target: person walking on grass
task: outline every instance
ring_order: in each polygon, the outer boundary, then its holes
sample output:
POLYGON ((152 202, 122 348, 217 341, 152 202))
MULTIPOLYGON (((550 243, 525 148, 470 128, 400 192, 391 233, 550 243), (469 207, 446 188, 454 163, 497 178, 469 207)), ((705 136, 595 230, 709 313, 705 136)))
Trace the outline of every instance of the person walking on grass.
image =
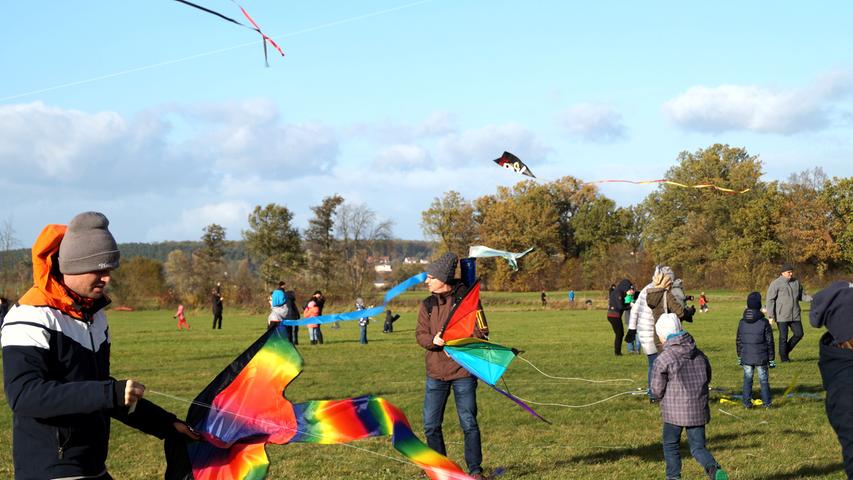
POLYGON ((616 286, 612 285, 609 294, 609 302, 607 315, 607 319, 611 326, 615 335, 614 344, 614 352, 616 356, 622 356, 621 348, 624 333, 623 326, 622 317, 625 310, 625 298, 628 292, 631 288, 631 281, 628 279, 622 279, 616 286))
POLYGON ((221 286, 218 282, 217 285, 211 292, 212 308, 213 318, 212 329, 222 329, 223 303, 224 298, 221 294, 221 286))
MULTIPOLYGON (((367 327, 369 323, 370 319, 369 317, 361 317, 358 321, 360 332, 359 344, 368 344, 367 335, 367 327)), ((356 311, 360 311, 366 309, 363 298, 358 297, 355 302, 355 307, 356 311)))
POLYGON ((145 386, 133 379, 117 380, 110 376, 111 338, 105 308, 111 301, 105 293, 113 270, 119 267, 120 254, 106 217, 99 212, 84 212, 74 217, 68 225, 46 225, 32 247, 33 275, 35 283, 9 312, 2 327, 2 353, 5 396, 12 411, 12 455, 15 479, 78 479, 111 480, 106 464, 109 447, 111 417, 157 438, 186 437, 197 441, 201 438, 173 414, 144 399, 145 386))
POLYGON ((826 392, 825 407, 828 420, 836 434, 841 447, 845 471, 848 479, 853 479, 853 283, 846 281, 835 281, 815 295, 809 315, 810 324, 816 328, 825 327, 828 331, 820 338, 818 365, 826 392))
POLYGON ((757 292, 751 292, 747 298, 747 306, 739 323, 736 339, 736 349, 739 363, 744 369, 743 388, 743 404, 745 408, 752 408, 752 391, 754 372, 758 371, 762 404, 764 408, 771 408, 772 398, 769 381, 769 368, 776 367, 774 354, 775 350, 772 328, 761 310, 761 295, 757 292))
POLYGON ((780 276, 771 282, 767 291, 766 302, 767 315, 771 324, 775 321, 779 330, 779 356, 781 362, 790 362, 789 354, 804 336, 801 320, 801 314, 800 301, 811 301, 812 297, 805 293, 802 285, 794 276, 794 269, 792 265, 786 264, 782 266, 780 276), (789 327, 794 334, 788 340, 788 333, 789 327))
MULTIPOLYGON (((320 332, 320 324, 309 324, 307 325, 309 332, 309 338, 311 345, 323 344, 322 334, 320 332)), ((305 308, 303 311, 303 317, 307 319, 319 316, 319 308, 313 299, 307 303, 305 308)))
MULTIPOLYGON (((431 295, 422 301, 419 308, 416 332, 416 338, 419 345, 425 349, 426 377, 424 404, 424 431, 429 447, 446 456, 446 451, 442 426, 446 404, 452 389, 464 440, 464 457, 471 476, 477 480, 483 480, 481 437, 477 417, 477 401, 476 397, 477 379, 442 351, 445 343, 441 335, 455 305, 467 292, 467 287, 454 276, 458 260, 455 254, 446 252, 426 268, 427 277, 425 282, 431 295)), ((484 316, 478 314, 474 337, 487 338, 489 330, 484 316)))
POLYGON ((716 480, 728 480, 728 475, 706 447, 705 425, 710 422, 710 412, 708 400, 708 388, 712 374, 710 363, 702 351, 698 349, 692 336, 688 333, 682 330, 680 322, 674 315, 664 315, 656 322, 655 331, 658 339, 663 345, 663 351, 654 362, 651 388, 655 397, 659 399, 663 424, 662 439, 666 479, 677 480, 681 478, 680 440, 682 431, 686 430, 691 453, 696 461, 703 467, 709 479, 716 480))
POLYGON ((179 304, 176 313, 173 317, 178 320, 177 327, 180 332, 184 326, 188 330, 190 330, 190 327, 187 322, 184 313, 184 306, 181 304, 179 304))
POLYGON ((709 309, 707 296, 706 296, 705 292, 701 292, 698 299, 698 302, 700 306, 700 312, 702 313, 706 313, 709 309))
POLYGON ((392 314, 392 312, 389 308, 386 312, 386 315, 383 327, 383 333, 393 333, 393 323, 400 318, 400 314, 392 314))

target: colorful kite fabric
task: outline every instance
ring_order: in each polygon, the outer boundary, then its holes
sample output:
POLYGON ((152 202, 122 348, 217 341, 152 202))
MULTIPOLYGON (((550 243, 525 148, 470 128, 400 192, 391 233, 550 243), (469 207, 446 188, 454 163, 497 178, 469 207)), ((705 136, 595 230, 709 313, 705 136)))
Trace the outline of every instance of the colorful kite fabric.
POLYGON ((474 376, 478 378, 503 395, 512 400, 540 420, 547 421, 522 401, 506 391, 500 389, 495 385, 506 369, 520 351, 481 339, 473 337, 476 328, 483 315, 479 297, 480 284, 477 280, 454 307, 448 320, 442 329, 440 335, 446 342, 444 349, 445 353, 474 376))
POLYGON ((167 444, 167 479, 222 480, 258 480, 266 478, 269 464, 264 445, 300 442, 325 444, 342 443, 373 436, 392 436, 393 446, 434 480, 471 480, 460 467, 444 456, 432 450, 415 436, 405 415, 400 409, 383 398, 367 396, 331 401, 310 401, 293 405, 285 396, 285 389, 302 371, 303 359, 285 336, 282 327, 268 331, 218 375, 195 399, 187 414, 187 422, 206 441, 167 444))
POLYGON ((322 324, 343 321, 347 321, 358 320, 365 317, 377 316, 384 313, 387 305, 391 300, 413 286, 424 283, 427 275, 424 271, 411 277, 397 285, 388 291, 384 297, 382 305, 361 310, 356 310, 343 313, 332 314, 295 320, 286 320, 281 322, 282 325, 295 326, 301 326, 311 324, 322 324))
POLYGON ((186 0, 174 0, 180 3, 187 5, 208 13, 212 14, 232 23, 255 31, 260 34, 263 40, 264 56, 266 65, 269 66, 267 52, 267 43, 271 44, 284 58, 285 54, 275 41, 262 32, 260 28, 244 8, 235 1, 231 0, 241 11, 246 18, 253 26, 250 27, 234 19, 213 10, 186 0))
POLYGON ((496 257, 502 257, 506 259, 513 271, 518 271, 518 259, 534 250, 534 246, 520 253, 515 253, 493 249, 486 246, 471 246, 469 249, 468 257, 473 258, 496 257))
POLYGON ((503 155, 499 158, 493 161, 502 167, 503 167, 533 178, 536 178, 527 165, 516 156, 510 152, 504 151, 503 155))

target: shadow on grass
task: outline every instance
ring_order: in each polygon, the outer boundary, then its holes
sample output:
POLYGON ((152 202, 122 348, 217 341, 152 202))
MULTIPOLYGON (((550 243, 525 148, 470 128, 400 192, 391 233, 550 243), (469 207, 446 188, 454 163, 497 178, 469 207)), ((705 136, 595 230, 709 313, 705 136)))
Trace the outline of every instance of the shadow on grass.
POLYGON ((807 478, 817 476, 822 476, 836 473, 843 472, 843 466, 840 462, 833 464, 826 464, 821 466, 811 465, 803 466, 794 471, 779 473, 769 476, 763 478, 766 480, 795 480, 803 478, 807 478))

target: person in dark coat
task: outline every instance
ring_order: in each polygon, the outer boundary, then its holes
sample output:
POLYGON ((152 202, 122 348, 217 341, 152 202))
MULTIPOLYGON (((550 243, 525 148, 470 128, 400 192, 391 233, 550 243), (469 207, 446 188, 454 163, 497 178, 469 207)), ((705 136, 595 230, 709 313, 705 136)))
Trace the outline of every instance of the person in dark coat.
POLYGON ((846 281, 836 281, 815 295, 809 315, 811 326, 818 328, 824 325, 828 330, 821 338, 819 344, 820 351, 818 364, 825 389, 827 393, 825 402, 827 417, 836 434, 841 445, 845 471, 849 480, 853 478, 853 283, 846 281))
POLYGON ((616 356, 622 356, 621 348, 624 332, 622 320, 623 312, 626 310, 625 297, 628 291, 632 289, 632 282, 628 279, 622 279, 616 286, 612 285, 609 294, 609 303, 607 315, 607 319, 611 326, 615 335, 614 344, 614 352, 616 356))
MULTIPOLYGON (((296 320, 300 319, 300 315, 296 300, 295 292, 291 289, 284 292, 286 298, 286 302, 289 307, 285 316, 285 320, 296 320)), ((289 326, 285 326, 287 336, 294 345, 298 345, 298 326, 289 326)), ((280 287, 284 289, 284 286, 280 287)))
POLYGON ((215 329, 221 329, 222 325, 223 303, 224 297, 221 295, 220 284, 216 284, 218 285, 212 290, 211 295, 213 319, 212 328, 215 329))
POLYGON ((761 310, 761 296, 759 292, 751 292, 747 298, 747 307, 739 324, 736 339, 736 346, 739 364, 744 367, 743 396, 743 405, 747 408, 752 408, 752 390, 754 373, 757 369, 761 392, 761 398, 764 408, 770 408, 772 401, 768 369, 776 366, 774 354, 775 349, 772 328, 761 310))
POLYGON ((386 315, 384 324, 383 329, 383 333, 393 333, 393 323, 401 316, 398 314, 394 315, 390 309, 386 310, 386 315))

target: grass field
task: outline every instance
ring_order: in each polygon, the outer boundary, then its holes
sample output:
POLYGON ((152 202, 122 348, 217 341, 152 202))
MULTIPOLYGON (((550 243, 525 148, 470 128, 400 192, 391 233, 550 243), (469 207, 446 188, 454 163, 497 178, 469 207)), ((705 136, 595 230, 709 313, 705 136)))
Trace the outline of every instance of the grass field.
MULTIPOLYGON (((502 479, 663 479, 659 410, 641 395, 624 395, 587 408, 534 407, 553 424, 545 425, 481 383, 478 394, 486 473, 503 467, 502 479)), ((551 375, 592 379, 631 378, 630 384, 597 384, 547 379, 519 360, 504 375, 513 393, 536 402, 581 405, 646 386, 646 358, 641 355, 613 356, 611 331, 605 318, 603 293, 578 292, 578 300, 593 298, 598 309, 565 309, 565 292, 549 292, 550 308, 539 308, 538 294, 485 294, 484 301, 494 341, 526 351, 523 355, 551 375)), ((806 336, 791 356, 793 361, 770 371, 775 408, 746 410, 737 405, 720 405, 718 394, 712 394, 712 420, 707 428, 709 449, 735 479, 761 479, 844 478, 839 445, 825 415, 822 401, 806 398, 779 398, 785 388, 795 382, 797 391, 823 394, 816 363, 819 332, 806 326, 806 336)), ((148 386, 148 398, 183 417, 188 403, 158 395, 155 391, 188 400, 193 398, 215 375, 265 330, 265 315, 248 315, 226 310, 222 330, 211 332, 208 312, 192 312, 188 318, 192 331, 177 332, 171 312, 111 312, 110 319, 113 343, 112 373, 115 378, 134 377, 148 386)), ((423 353, 414 340, 415 311, 411 308, 421 292, 411 292, 399 304, 407 306, 391 335, 382 334, 381 320, 370 324, 368 345, 359 345, 356 322, 345 323, 339 331, 324 326, 325 346, 307 345, 307 331, 299 331, 306 370, 286 391, 293 401, 354 396, 365 393, 380 394, 406 411, 416 432, 422 435, 423 353)), ((358 447, 305 445, 269 446, 272 463, 270 479, 377 479, 419 478, 418 469, 385 457, 401 459, 387 439, 369 439, 352 444, 358 447)), ((746 293, 708 292, 712 310, 686 326, 713 364, 713 386, 739 393, 743 373, 736 363, 734 336, 746 293)), ((160 479, 165 468, 161 442, 114 422, 108 466, 115 479, 160 479)), ((3 396, 0 407, 0 478, 11 478, 11 413, 3 396)), ((446 416, 445 431, 450 458, 462 464, 462 435, 451 400, 446 416)), ((683 444, 684 479, 705 478, 683 444)))

